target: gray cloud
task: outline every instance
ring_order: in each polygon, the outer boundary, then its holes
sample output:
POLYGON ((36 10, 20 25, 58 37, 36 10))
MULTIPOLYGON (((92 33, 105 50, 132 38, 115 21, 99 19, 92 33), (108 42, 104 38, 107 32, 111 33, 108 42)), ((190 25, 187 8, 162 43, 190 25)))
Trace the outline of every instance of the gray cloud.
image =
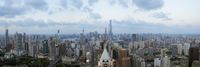
POLYGON ((42 27, 57 26, 70 26, 77 25, 80 23, 68 22, 62 22, 48 21, 46 22, 42 20, 37 20, 27 19, 23 19, 25 20, 13 21, 8 21, 0 20, 0 26, 9 26, 24 27, 42 27))
POLYGON ((142 9, 147 10, 159 9, 160 8, 164 5, 164 1, 162 0, 136 0, 132 1, 134 2, 136 6, 142 9))
POLYGON ((128 2, 124 0, 118 0, 120 5, 124 7, 128 8, 128 3, 127 5, 128 2))
POLYGON ((94 10, 89 7, 84 7, 83 10, 85 12, 92 12, 94 10))
POLYGON ((31 7, 35 9, 40 9, 41 10, 49 8, 48 7, 47 2, 44 0, 26 0, 25 3, 25 4, 30 6, 31 7))
POLYGON ((101 16, 99 14, 95 13, 90 13, 90 17, 94 18, 96 20, 101 19, 101 16))
POLYGON ((108 0, 108 2, 112 5, 116 4, 116 0, 108 0))
POLYGON ((67 9, 72 7, 76 9, 81 9, 83 5, 83 4, 82 0, 61 0, 60 3, 61 1, 61 6, 67 9))
POLYGON ((60 24, 52 22, 49 22, 47 23, 41 20, 37 21, 29 19, 25 19, 27 20, 19 21, 11 21, 13 22, 9 21, 2 21, 1 19, 0 24, 0 26, 11 26, 24 27, 32 27, 36 26, 39 27, 43 27, 55 25, 60 25, 60 24))
POLYGON ((24 14, 27 9, 28 8, 24 8, 20 7, 18 8, 7 6, 3 6, 5 7, 0 7, 0 17, 15 17, 13 16, 24 14))
POLYGON ((37 10, 42 10, 47 8, 47 3, 43 0, 4 0, 0 1, 0 2, 4 3, 4 4, 0 6, 0 17, 15 17, 17 15, 21 15, 26 13, 26 12, 31 10, 31 8, 33 8, 37 10))
POLYGON ((119 5, 123 7, 128 8, 129 7, 128 4, 128 0, 108 0, 108 3, 111 5, 119 5))
POLYGON ((25 11, 26 10, 28 9, 26 8, 21 7, 23 6, 16 6, 14 5, 18 5, 23 1, 19 0, 21 1, 9 0, 4 0, 0 1, 0 2, 4 3, 4 4, 0 6, 0 17, 14 17, 12 16, 23 14, 25 11))
POLYGON ((93 6, 92 5, 98 2, 98 0, 88 0, 88 1, 89 6, 93 6))
POLYGON ((173 18, 170 18, 167 14, 163 12, 158 12, 160 13, 155 13, 151 16, 159 19, 167 20, 171 20, 173 18))
POLYGON ((183 33, 181 34, 186 33, 190 31, 190 33, 193 32, 195 32, 190 30, 193 28, 190 28, 184 29, 175 25, 170 26, 162 24, 154 24, 143 21, 128 20, 118 21, 113 20, 113 31, 117 33, 183 33))

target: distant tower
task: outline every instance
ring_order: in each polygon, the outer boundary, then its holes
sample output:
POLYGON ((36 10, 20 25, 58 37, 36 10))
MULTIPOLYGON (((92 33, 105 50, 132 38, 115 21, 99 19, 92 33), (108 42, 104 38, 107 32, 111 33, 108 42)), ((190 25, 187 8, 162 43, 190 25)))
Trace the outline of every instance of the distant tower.
POLYGON ((23 38, 21 33, 16 33, 15 36, 15 41, 16 47, 15 48, 17 52, 17 54, 15 55, 20 56, 21 55, 23 50, 24 50, 23 46, 23 42, 22 38, 23 38))
POLYGON ((5 46, 7 46, 9 42, 9 40, 8 29, 6 29, 5 32, 5 46))
POLYGON ((82 56, 86 56, 86 47, 85 49, 86 45, 86 40, 84 34, 84 29, 83 27, 82 32, 80 35, 80 41, 81 53, 82 56))
POLYGON ((110 20, 109 22, 109 26, 108 29, 109 27, 108 32, 109 30, 108 37, 108 50, 111 55, 112 58, 113 54, 112 56, 113 52, 112 47, 113 36, 112 27, 112 20, 110 20))
POLYGON ((49 41, 48 39, 49 52, 49 59, 51 60, 55 60, 56 58, 56 42, 54 38, 52 37, 50 37, 49 41))
POLYGON ((136 34, 132 34, 132 42, 135 42, 136 41, 136 37, 137 35, 136 34))
POLYGON ((85 46, 85 40, 84 33, 84 29, 83 27, 82 32, 80 35, 80 40, 81 48, 84 44, 85 46))
POLYGON ((58 28, 56 36, 59 40, 60 38, 60 30, 58 28))
POLYGON ((57 34, 61 33, 60 32, 60 30, 58 28, 57 34))
POLYGON ((83 27, 82 32, 84 35, 84 29, 83 27))
POLYGON ((192 63, 196 60, 199 60, 199 48, 196 46, 191 46, 189 49, 189 62, 188 67, 192 67, 192 63))
POLYGON ((104 37, 105 42, 107 39, 107 28, 105 28, 104 37))
POLYGON ((43 47, 43 52, 44 54, 48 54, 49 52, 49 48, 47 47, 49 47, 48 43, 49 45, 48 40, 44 40, 42 41, 43 47))
POLYGON ((112 27, 112 20, 110 20, 109 23, 109 40, 111 40, 112 42, 113 38, 112 27))

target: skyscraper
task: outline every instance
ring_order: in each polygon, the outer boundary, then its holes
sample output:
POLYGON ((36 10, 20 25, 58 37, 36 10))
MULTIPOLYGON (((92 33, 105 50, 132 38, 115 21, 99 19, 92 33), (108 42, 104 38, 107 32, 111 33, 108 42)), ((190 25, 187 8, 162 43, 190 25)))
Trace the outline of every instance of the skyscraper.
POLYGON ((56 43, 55 38, 51 37, 50 38, 48 41, 49 51, 49 60, 55 60, 56 58, 56 43))
POLYGON ((109 28, 108 26, 109 30, 109 40, 111 40, 112 42, 113 38, 112 27, 112 20, 110 20, 109 23, 109 28))
POLYGON ((183 49, 184 55, 189 55, 189 51, 190 45, 189 43, 184 43, 183 45, 183 49))
POLYGON ((22 44, 26 54, 28 53, 28 49, 29 47, 28 48, 29 44, 27 42, 28 38, 27 40, 26 33, 24 31, 22 38, 22 44))
POLYGON ((113 39, 112 26, 112 20, 109 21, 108 32, 108 47, 107 45, 108 49, 108 50, 111 55, 111 58, 113 56, 112 53, 113 55, 112 50, 112 43, 113 39))
POLYGON ((9 42, 8 29, 6 29, 5 32, 5 46, 7 46, 9 42))
POLYGON ((56 37, 59 41, 60 39, 60 30, 58 29, 57 32, 56 37))
POLYGON ((83 27, 82 33, 80 35, 80 41, 81 53, 82 56, 86 56, 86 49, 85 51, 86 44, 86 40, 84 34, 84 29, 83 27))
POLYGON ((23 44, 22 38, 22 34, 21 33, 16 33, 15 36, 16 41, 15 39, 16 43, 14 44, 16 44, 15 48, 17 53, 15 54, 19 56, 23 53, 22 52, 24 49, 22 44, 23 44))
POLYGON ((43 45, 43 53, 46 54, 49 52, 48 44, 48 40, 44 40, 42 41, 43 45))
POLYGON ((163 56, 165 57, 161 58, 161 67, 170 67, 170 58, 167 56, 163 56))
POLYGON ((187 67, 192 67, 192 65, 193 61, 198 60, 199 60, 199 51, 198 53, 199 49, 199 48, 195 46, 194 46, 190 48, 189 49, 189 66, 187 67))
POLYGON ((28 54, 29 50, 29 46, 30 44, 26 42, 25 44, 24 42, 25 50, 25 54, 29 55, 28 54))
POLYGON ((108 37, 107 36, 107 28, 105 28, 104 37, 105 42, 106 41, 108 37))
POLYGON ((161 59, 159 58, 155 58, 154 61, 154 67, 161 67, 161 59))
POLYGON ((132 42, 136 41, 136 34, 132 34, 132 42))
POLYGON ((119 61, 118 59, 119 63, 119 67, 130 67, 130 57, 128 57, 128 50, 123 48, 120 48, 118 52, 119 52, 119 61))

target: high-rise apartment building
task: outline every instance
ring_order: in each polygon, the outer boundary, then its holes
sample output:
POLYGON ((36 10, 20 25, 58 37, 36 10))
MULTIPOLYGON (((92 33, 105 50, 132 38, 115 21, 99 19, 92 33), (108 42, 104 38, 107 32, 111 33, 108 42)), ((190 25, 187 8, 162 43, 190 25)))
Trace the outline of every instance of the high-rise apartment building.
POLYGON ((195 46, 193 48, 192 46, 189 50, 189 63, 188 67, 192 67, 192 65, 193 61, 198 60, 199 60, 199 48, 195 46))

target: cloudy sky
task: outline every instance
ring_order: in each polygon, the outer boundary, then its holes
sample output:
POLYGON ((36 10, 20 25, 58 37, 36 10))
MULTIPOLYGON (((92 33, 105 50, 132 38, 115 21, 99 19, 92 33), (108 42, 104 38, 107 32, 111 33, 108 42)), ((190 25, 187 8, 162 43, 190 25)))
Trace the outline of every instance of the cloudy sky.
POLYGON ((113 21, 113 32, 116 33, 200 33, 200 8, 199 6, 200 0, 0 0, 0 33, 4 33, 5 29, 8 28, 10 33, 21 32, 31 33, 38 34, 42 33, 43 34, 52 34, 56 33, 56 30, 60 29, 62 34, 80 33, 83 27, 85 30, 87 32, 99 31, 101 34, 108 25, 110 19, 113 21))

